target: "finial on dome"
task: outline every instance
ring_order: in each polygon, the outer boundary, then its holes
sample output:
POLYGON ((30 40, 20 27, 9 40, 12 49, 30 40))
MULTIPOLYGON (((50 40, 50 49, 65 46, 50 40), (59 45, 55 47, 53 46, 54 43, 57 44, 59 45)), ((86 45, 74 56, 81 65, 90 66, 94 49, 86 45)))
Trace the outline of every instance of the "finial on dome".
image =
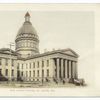
POLYGON ((25 21, 30 21, 30 15, 28 11, 25 15, 25 21))
POLYGON ((26 16, 30 16, 29 12, 28 12, 24 15, 26 16))

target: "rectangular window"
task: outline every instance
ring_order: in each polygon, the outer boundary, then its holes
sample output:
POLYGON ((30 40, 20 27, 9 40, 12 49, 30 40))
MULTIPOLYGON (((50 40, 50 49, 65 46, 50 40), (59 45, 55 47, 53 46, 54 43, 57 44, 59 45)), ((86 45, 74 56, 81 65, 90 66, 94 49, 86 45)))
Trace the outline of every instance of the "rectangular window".
POLYGON ((8 69, 6 69, 6 73, 5 71, 6 76, 8 76, 8 69))
POLYGON ((20 71, 18 69, 17 73, 17 77, 20 77, 20 71))
POLYGON ((44 67, 44 61, 42 61, 42 67, 44 67))
POLYGON ((8 59, 5 59, 5 65, 8 66, 8 59))
POLYGON ((14 59, 12 59, 12 66, 14 66, 14 59))
POLYGON ((37 63, 38 69, 39 67, 39 60, 37 63))
POLYGON ((2 59, 0 59, 0 65, 2 65, 2 59))
POLYGON ((42 77, 44 77, 44 70, 42 70, 42 77))
POLYGON ((49 78, 49 69, 47 69, 47 75, 49 78))
POLYGON ((14 70, 12 70, 12 76, 14 76, 14 70))
POLYGON ((47 60, 47 68, 49 65, 49 60, 47 60))
POLYGON ((0 77, 2 74, 2 69, 0 69, 0 77))
POLYGON ((35 68, 35 61, 33 64, 33 68, 35 68))
POLYGON ((21 72, 21 76, 23 77, 23 72, 21 72))
POLYGON ((35 77, 35 71, 33 71, 33 77, 35 77))
POLYGON ((57 70, 55 68, 55 75, 57 78, 57 70))
POLYGON ((19 69, 19 62, 17 65, 17 69, 19 69))
POLYGON ((30 72, 30 78, 31 76, 31 70, 30 72))
POLYGON ((30 70, 31 68, 31 62, 30 64, 30 70))
POLYGON ((23 68, 23 63, 22 65, 22 70, 23 68))
POLYGON ((26 65, 26 70, 27 68, 27 63, 26 65))
POLYGON ((28 76, 28 72, 26 70, 26 78, 28 76))
POLYGON ((37 70, 37 75, 39 78, 39 70, 37 70))

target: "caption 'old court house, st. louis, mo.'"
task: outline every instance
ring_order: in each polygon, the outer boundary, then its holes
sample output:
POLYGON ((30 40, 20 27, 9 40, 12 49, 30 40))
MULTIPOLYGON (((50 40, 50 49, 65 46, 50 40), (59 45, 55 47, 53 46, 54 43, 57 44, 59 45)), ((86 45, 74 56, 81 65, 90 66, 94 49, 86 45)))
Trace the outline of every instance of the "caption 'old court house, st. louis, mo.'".
POLYGON ((48 81, 49 82, 53 81, 58 82, 63 82, 61 81, 67 82, 71 79, 78 79, 77 68, 78 55, 72 50, 68 48, 69 49, 64 49, 48 51, 43 53, 39 53, 39 38, 37 33, 32 24, 30 20, 30 14, 27 12, 25 15, 25 21, 22 26, 19 30, 16 37, 15 42, 15 51, 12 50, 8 48, 1 48, 0 51, 0 80, 3 81, 15 81, 34 82, 44 82, 48 81))

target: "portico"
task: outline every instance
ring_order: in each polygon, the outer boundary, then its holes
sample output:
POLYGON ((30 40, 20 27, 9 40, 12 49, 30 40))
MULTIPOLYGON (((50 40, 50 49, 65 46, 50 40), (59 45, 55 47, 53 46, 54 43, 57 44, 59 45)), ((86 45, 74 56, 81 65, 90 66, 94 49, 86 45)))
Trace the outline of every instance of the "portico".
POLYGON ((68 79, 72 79, 71 78, 77 79, 77 61, 67 59, 59 58, 55 58, 54 62, 55 60, 55 67, 56 65, 55 70, 55 77, 59 80, 63 80, 66 79, 64 80, 68 79))

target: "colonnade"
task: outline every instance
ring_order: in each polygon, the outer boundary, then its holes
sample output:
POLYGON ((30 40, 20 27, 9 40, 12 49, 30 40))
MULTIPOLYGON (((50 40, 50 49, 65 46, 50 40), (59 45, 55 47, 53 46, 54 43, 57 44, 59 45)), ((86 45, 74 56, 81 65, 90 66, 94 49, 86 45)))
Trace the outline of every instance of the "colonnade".
POLYGON ((57 79, 61 79, 66 78, 64 79, 73 78, 77 79, 77 62, 72 60, 65 59, 61 58, 57 58, 55 59, 56 63, 55 61, 56 66, 55 71, 55 75, 57 79))

